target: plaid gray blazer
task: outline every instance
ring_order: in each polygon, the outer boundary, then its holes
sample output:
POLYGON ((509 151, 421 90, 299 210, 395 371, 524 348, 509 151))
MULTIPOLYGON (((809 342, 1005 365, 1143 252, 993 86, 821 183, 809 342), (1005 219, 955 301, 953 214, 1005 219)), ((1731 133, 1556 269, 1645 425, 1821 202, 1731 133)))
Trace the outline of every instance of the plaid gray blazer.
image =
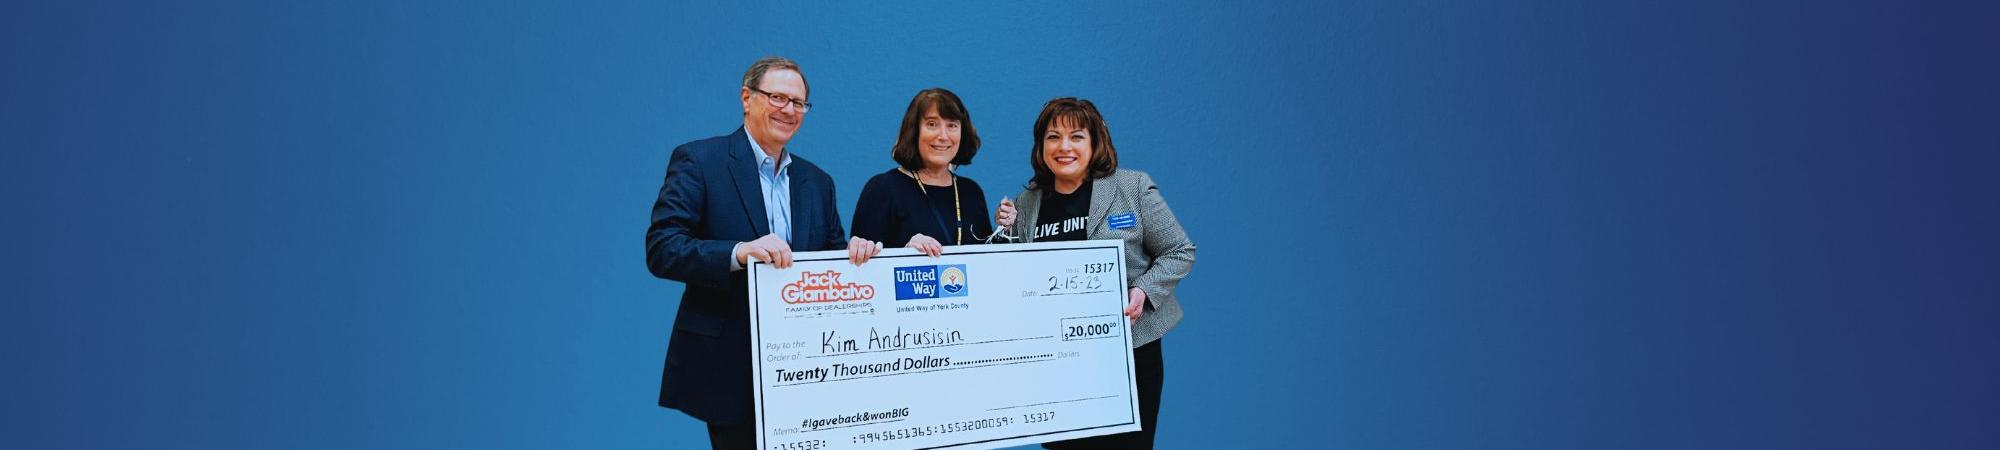
MULTIPOLYGON (((1094 180, 1090 202, 1089 239, 1119 239, 1125 243, 1125 280, 1128 286, 1140 288, 1146 295, 1148 308, 1134 325, 1132 340, 1134 347, 1155 341, 1180 322, 1183 316, 1175 291, 1179 283, 1190 271, 1195 260, 1196 249, 1159 193, 1157 187, 1147 174, 1136 170, 1118 169, 1108 176, 1094 180), (1137 218, 1137 227, 1115 230, 1108 226, 1107 217, 1133 212, 1137 218)), ((1041 189, 1022 190, 1015 198, 1018 216, 1009 231, 1028 242, 1033 242, 1032 231, 1038 217, 1041 189)))

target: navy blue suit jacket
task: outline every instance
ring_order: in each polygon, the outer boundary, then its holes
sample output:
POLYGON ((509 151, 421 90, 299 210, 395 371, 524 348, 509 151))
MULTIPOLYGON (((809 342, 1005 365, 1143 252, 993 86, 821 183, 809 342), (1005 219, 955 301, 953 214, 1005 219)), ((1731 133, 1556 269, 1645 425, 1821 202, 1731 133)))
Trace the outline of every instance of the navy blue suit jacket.
MULTIPOLYGON (((754 156, 745 131, 740 128, 728 135, 688 142, 673 150, 646 235, 647 266, 655 276, 686 284, 673 326, 662 377, 659 403, 715 425, 735 425, 749 420, 753 409, 746 272, 730 270, 733 246, 770 233, 754 156)), ((789 167, 792 225, 790 244, 794 252, 845 249, 846 240, 835 204, 834 184, 825 172, 795 154, 789 167)))

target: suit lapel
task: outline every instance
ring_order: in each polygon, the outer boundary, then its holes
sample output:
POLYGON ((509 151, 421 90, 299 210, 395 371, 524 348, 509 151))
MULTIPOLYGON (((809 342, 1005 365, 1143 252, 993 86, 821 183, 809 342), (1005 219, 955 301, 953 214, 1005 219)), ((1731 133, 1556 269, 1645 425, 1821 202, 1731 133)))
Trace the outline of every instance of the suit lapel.
POLYGON ((1089 229, 1086 236, 1091 239, 1096 239, 1102 236, 1101 232, 1108 229, 1104 219, 1108 217, 1112 202, 1117 195, 1115 183, 1110 182, 1112 177, 1108 176, 1090 181, 1093 185, 1089 208, 1090 214, 1087 225, 1089 229))
POLYGON ((755 236, 760 237, 770 233, 767 214, 763 200, 756 159, 752 156, 746 131, 740 127, 731 137, 730 160, 729 170, 755 236))
POLYGON ((1038 219, 1039 205, 1042 194, 1040 189, 1023 191, 1027 194, 1016 200, 1016 225, 1023 242, 1035 242, 1036 223, 1038 219))

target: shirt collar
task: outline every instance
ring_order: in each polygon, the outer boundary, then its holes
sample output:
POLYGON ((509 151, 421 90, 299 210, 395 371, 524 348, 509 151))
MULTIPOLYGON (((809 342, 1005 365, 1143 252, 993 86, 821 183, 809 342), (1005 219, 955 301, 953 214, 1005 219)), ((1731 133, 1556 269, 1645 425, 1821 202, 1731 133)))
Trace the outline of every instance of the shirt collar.
MULTIPOLYGON (((762 166, 772 163, 771 158, 761 147, 754 136, 749 136, 750 151, 751 150, 756 161, 762 166)), ((778 170, 782 170, 788 166, 792 159, 788 151, 780 154, 781 159, 775 163, 778 170)))

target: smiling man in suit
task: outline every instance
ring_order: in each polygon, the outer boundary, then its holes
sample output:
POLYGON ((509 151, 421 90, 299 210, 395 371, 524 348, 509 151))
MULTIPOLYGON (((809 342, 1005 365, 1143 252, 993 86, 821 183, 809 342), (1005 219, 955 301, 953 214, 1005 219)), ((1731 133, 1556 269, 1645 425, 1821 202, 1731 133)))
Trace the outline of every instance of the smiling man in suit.
POLYGON ((707 423, 711 445, 716 449, 749 449, 755 447, 752 395, 746 268, 754 259, 782 268, 790 267, 793 251, 848 250, 852 260, 859 261, 880 251, 880 243, 845 237, 835 204, 834 185, 827 173, 787 149, 810 107, 808 85, 797 63, 783 57, 766 57, 755 62, 745 73, 739 95, 743 106, 743 126, 730 134, 686 143, 673 150, 646 235, 646 263, 654 276, 686 284, 671 334, 662 377, 659 405, 681 411, 707 423))

